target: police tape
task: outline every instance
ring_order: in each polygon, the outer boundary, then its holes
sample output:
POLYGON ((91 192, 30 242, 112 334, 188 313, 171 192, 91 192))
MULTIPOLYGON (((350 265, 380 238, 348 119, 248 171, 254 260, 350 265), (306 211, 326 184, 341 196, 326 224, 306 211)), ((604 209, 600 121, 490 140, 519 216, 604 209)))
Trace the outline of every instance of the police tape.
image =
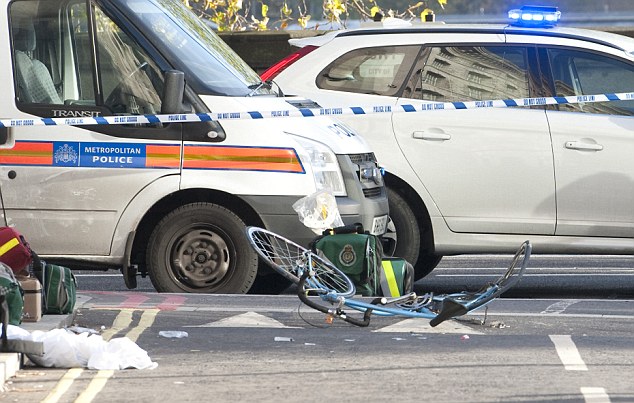
MULTIPOLYGON (((472 109, 522 107, 624 101, 634 100, 634 91, 624 93, 614 93, 558 97, 545 97, 459 102, 429 102, 418 104, 381 105, 346 107, 314 108, 298 108, 282 110, 254 111, 239 112, 239 111, 203 113, 127 115, 108 116, 36 118, 20 119, 0 119, 0 128, 32 126, 63 126, 159 124, 249 119, 247 120, 277 118, 331 116, 362 115, 403 112, 404 113, 446 110, 465 110, 472 109)), ((62 111, 67 114, 74 111, 62 111)))

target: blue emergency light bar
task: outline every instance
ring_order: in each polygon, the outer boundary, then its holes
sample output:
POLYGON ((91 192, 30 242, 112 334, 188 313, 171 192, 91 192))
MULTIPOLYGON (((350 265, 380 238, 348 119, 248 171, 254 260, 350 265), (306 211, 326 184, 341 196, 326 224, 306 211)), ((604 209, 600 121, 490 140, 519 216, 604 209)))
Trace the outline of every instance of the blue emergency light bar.
POLYGON ((555 26, 561 18, 561 13, 557 7, 541 6, 523 6, 522 8, 509 11, 508 16, 511 21, 510 24, 514 26, 535 27, 542 27, 546 28, 555 26))

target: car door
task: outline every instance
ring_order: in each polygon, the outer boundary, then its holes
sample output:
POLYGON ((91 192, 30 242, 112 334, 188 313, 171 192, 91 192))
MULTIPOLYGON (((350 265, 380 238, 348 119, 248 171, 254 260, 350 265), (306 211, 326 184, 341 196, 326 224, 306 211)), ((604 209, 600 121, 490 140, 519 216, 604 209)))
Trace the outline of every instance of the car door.
MULTIPOLYGON (((451 230, 456 232, 473 233, 527 234, 553 235, 555 228, 555 188, 551 145, 545 112, 542 107, 516 107, 512 108, 450 109, 393 114, 393 126, 396 138, 404 155, 430 194, 451 230)), ((537 95, 533 75, 529 67, 536 55, 531 46, 506 46, 496 37, 472 35, 466 45, 462 34, 460 44, 446 43, 447 35, 436 44, 428 43, 409 79, 403 95, 398 101, 400 107, 421 109, 423 104, 524 98, 537 95)))
MULTIPOLYGON (((552 135, 557 189, 557 235, 604 237, 634 237, 634 125, 634 101, 614 101, 610 102, 583 102, 567 105, 561 105, 555 110, 548 110, 547 115, 552 135)), ((579 47, 552 46, 542 50, 540 54, 549 61, 552 71, 552 86, 557 96, 590 96, 634 91, 634 62, 614 55, 594 50, 584 50, 579 47)))
POLYGON ((8 223, 23 232, 36 251, 44 255, 109 255, 115 227, 122 212, 138 192, 157 178, 180 173, 181 130, 179 125, 155 126, 133 124, 135 115, 159 112, 162 74, 154 60, 114 21, 95 5, 88 9, 86 1, 14 1, 10 6, 13 46, 13 69, 15 77, 15 99, 5 93, 10 109, 3 112, 15 118, 28 118, 33 116, 67 118, 67 123, 76 123, 79 118, 108 115, 120 115, 132 124, 112 126, 24 126, 11 128, 12 144, 0 150, 0 174, 5 215, 8 223))

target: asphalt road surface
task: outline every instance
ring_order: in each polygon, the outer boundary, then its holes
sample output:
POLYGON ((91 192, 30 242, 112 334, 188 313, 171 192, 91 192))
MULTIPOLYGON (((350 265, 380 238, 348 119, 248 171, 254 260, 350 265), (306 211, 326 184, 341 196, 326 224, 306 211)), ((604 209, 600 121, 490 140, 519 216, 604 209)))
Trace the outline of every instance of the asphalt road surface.
MULTIPOLYGON (((327 325, 324 315, 301 305, 291 290, 282 296, 162 294, 153 292, 147 278, 139 282, 140 290, 126 291, 121 278, 108 273, 81 274, 77 325, 100 331, 105 339, 127 336, 137 343, 158 366, 154 369, 128 369, 119 371, 25 367, 0 396, 6 401, 115 402, 175 402, 228 401, 298 402, 313 401, 382 402, 388 400, 450 402, 529 402, 554 401, 577 402, 634 402, 634 304, 631 299, 633 266, 631 258, 610 257, 584 258, 577 261, 534 257, 516 296, 493 301, 487 308, 433 328, 423 319, 373 317, 369 328, 358 328, 339 321, 327 325), (160 335, 161 331, 187 332, 187 338, 167 338, 160 335), (117 291, 96 289, 109 281, 117 291)), ((472 289, 502 273, 508 260, 503 257, 448 258, 432 276, 417 283, 416 288, 457 291, 464 285, 472 289)))

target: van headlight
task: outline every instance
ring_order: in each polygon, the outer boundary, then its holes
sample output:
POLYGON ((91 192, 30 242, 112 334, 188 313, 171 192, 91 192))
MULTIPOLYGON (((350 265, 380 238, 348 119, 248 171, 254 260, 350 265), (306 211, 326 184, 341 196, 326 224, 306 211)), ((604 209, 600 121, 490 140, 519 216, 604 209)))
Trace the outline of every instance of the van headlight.
POLYGON ((307 153, 308 161, 311 165, 317 190, 321 190, 330 189, 335 196, 345 196, 347 195, 340 167, 336 155, 330 148, 323 144, 297 135, 292 136, 300 143, 307 153))

